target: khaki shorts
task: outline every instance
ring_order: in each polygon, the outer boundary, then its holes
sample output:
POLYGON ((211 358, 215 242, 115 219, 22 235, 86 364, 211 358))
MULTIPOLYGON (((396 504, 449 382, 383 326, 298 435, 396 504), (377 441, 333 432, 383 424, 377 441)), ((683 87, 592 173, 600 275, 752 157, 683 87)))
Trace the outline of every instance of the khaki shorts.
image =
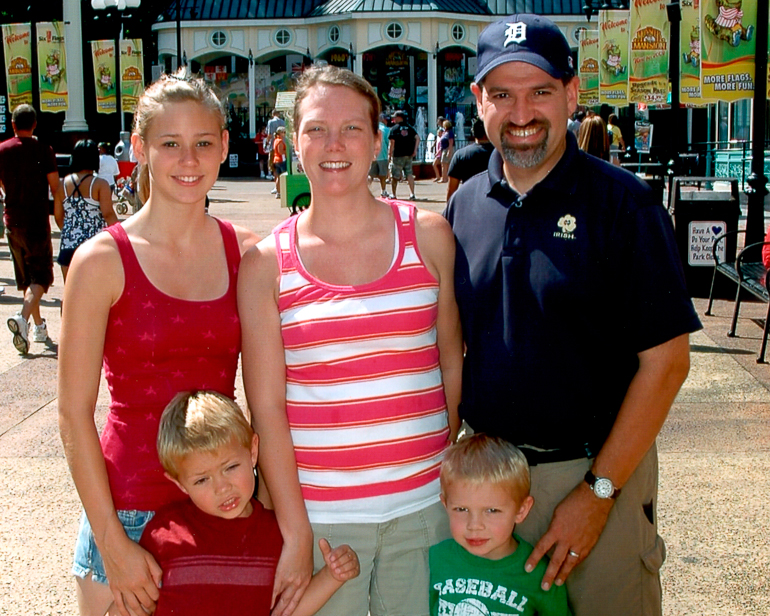
MULTIPOLYGON (((656 446, 653 445, 623 488, 610 513, 607 524, 598 542, 587 558, 573 570, 566 582, 569 600, 575 616, 660 616, 662 612, 659 570, 665 559, 665 544, 657 532, 656 516, 658 467, 656 446)), ((531 466, 533 508, 524 522, 516 527, 516 532, 524 539, 534 545, 547 530, 554 510, 561 500, 579 484, 594 461, 590 458, 531 466)))
POLYGON ((24 291, 33 284, 39 285, 47 292, 54 279, 53 270, 53 254, 50 234, 38 235, 31 235, 18 228, 8 228, 6 232, 9 249, 11 253, 14 266, 14 272, 18 290, 24 291))
POLYGON ((403 156, 401 157, 393 157, 390 164, 390 171, 391 175, 394 180, 399 180, 403 177, 408 177, 413 176, 412 161, 412 156, 403 156))
POLYGON ((314 571, 318 571, 325 565, 318 544, 319 538, 326 538, 333 548, 344 543, 350 545, 358 555, 361 571, 358 577, 346 582, 318 612, 316 616, 384 616, 429 616, 428 594, 429 586, 429 548, 450 537, 448 518, 443 505, 439 502, 413 514, 406 515, 384 523, 340 524, 313 524, 314 540, 314 571))

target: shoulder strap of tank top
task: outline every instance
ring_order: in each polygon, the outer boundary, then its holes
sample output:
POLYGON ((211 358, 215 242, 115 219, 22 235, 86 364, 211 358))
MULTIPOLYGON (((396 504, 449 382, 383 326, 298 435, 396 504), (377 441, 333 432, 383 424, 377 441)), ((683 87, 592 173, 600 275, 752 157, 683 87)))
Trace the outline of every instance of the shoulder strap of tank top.
MULTIPOLYGON (((89 173, 78 180, 77 184, 74 184, 74 178, 73 181, 74 187, 71 196, 74 196, 74 193, 77 191, 81 198, 85 198, 80 190, 80 186, 87 178, 92 177, 93 174, 89 173)), ((75 174, 71 174, 71 179, 75 174)), ((89 191, 89 198, 91 198, 90 195, 90 188, 89 191)), ((93 183, 92 181, 91 186, 92 188, 93 183)))
POLYGON ((230 222, 213 217, 218 223, 223 240, 230 277, 230 282, 231 286, 235 284, 237 280, 237 275, 241 258, 240 247, 235 230, 230 222))
POLYGON ((123 266, 125 276, 128 277, 129 273, 138 272, 143 275, 141 268, 131 243, 125 230, 121 224, 114 224, 104 229, 112 236, 117 245, 123 266))
POLYGON ((296 224, 299 216, 297 215, 287 219, 274 228, 272 232, 275 240, 276 255, 280 274, 284 274, 287 270, 296 269, 297 265, 295 251, 296 224))
POLYGON ((405 244, 412 243, 416 246, 416 227, 415 229, 416 207, 412 203, 404 201, 392 200, 389 201, 394 212, 395 217, 399 227, 400 238, 405 244))

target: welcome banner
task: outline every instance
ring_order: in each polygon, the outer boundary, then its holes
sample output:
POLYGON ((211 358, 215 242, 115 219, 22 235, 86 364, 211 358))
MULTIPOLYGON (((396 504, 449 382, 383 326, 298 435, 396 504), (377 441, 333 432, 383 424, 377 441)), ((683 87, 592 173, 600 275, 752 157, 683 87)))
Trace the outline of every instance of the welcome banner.
POLYGON ((667 0, 632 0, 630 12, 630 23, 631 41, 629 87, 629 102, 653 105, 666 103, 668 95, 668 77, 670 29, 666 8, 667 0))
POLYGON ((701 4, 699 0, 682 0, 681 5, 682 14, 680 44, 681 63, 680 78, 680 99, 682 104, 689 105, 701 105, 706 104, 701 95, 701 70, 702 66, 701 41, 701 21, 700 8, 701 4))
POLYGON ((630 29, 629 24, 630 17, 628 10, 607 10, 599 12, 599 21, 600 71, 599 88, 600 102, 617 106, 625 106, 628 102, 630 29))
POLYGON ((144 90, 143 65, 143 54, 142 41, 138 39, 120 41, 121 99, 121 108, 124 113, 134 113, 139 98, 144 90))
POLYGON ((767 2, 769 0, 701 0, 701 34, 703 58, 701 94, 703 98, 725 101, 732 101, 753 97, 755 68, 754 64, 756 47, 754 37, 756 27, 757 1, 767 2))
POLYGON ((116 64, 115 49, 115 43, 111 40, 98 40, 91 42, 96 98, 97 113, 105 114, 116 113, 116 84, 114 74, 116 64))
POLYGON ((32 43, 31 24, 8 24, 2 26, 3 47, 4 53, 8 103, 8 109, 12 110, 21 104, 32 104, 33 100, 32 93, 33 84, 31 63, 32 59, 32 43))
POLYGON ((44 112, 59 112, 68 110, 68 94, 65 43, 64 38, 64 24, 60 22, 41 22, 36 25, 37 35, 37 46, 39 74, 40 102, 40 110, 44 112))
POLYGON ((599 31, 580 30, 579 35, 579 63, 578 67, 579 87, 578 104, 588 106, 595 106, 599 104, 599 31))

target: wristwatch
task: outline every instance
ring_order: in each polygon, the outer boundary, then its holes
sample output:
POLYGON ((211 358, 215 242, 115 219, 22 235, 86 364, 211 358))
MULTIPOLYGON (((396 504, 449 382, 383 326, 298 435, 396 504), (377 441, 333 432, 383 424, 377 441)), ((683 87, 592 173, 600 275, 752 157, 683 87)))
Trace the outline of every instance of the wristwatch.
POLYGON ((590 469, 586 473, 584 479, 597 497, 603 499, 616 499, 620 493, 620 489, 616 488, 609 478, 595 476, 590 469))

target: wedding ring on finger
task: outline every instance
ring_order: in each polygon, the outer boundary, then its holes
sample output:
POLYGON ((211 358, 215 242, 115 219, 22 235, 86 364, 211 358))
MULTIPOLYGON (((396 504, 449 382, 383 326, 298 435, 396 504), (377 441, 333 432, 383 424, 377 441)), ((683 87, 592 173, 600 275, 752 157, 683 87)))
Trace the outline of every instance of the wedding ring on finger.
POLYGON ((568 550, 568 555, 573 557, 576 558, 580 558, 580 555, 576 552, 572 550, 568 550))

